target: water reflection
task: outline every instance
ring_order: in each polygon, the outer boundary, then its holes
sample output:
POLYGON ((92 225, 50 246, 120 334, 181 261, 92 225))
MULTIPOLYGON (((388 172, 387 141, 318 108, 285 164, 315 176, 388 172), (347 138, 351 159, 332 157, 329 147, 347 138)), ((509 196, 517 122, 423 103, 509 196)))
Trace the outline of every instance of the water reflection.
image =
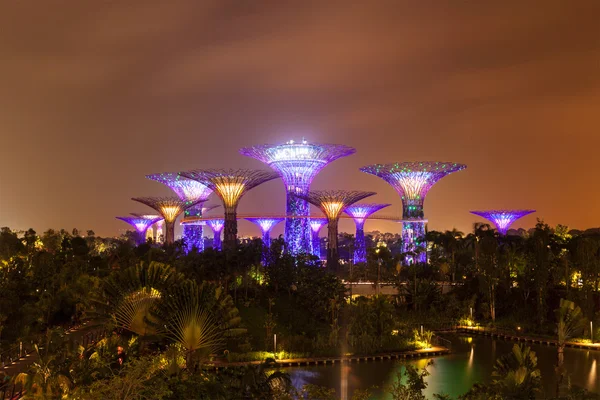
MULTIPOLYGON (((476 382, 486 382, 490 380, 496 357, 509 353, 516 342, 504 341, 497 341, 488 337, 447 337, 453 341, 452 354, 434 359, 435 364, 428 368, 431 374, 427 379, 428 387, 425 392, 426 398, 433 398, 433 393, 445 393, 454 398, 466 392, 476 382)), ((350 399, 355 389, 366 389, 376 386, 380 387, 374 393, 374 399, 391 399, 385 394, 384 388, 394 382, 403 362, 397 361, 383 361, 381 362, 357 363, 328 366, 296 367, 284 369, 291 374, 293 384, 298 388, 307 383, 335 388, 340 399, 350 399)), ((600 352, 566 348, 565 353, 565 366, 570 375, 571 383, 597 393, 600 392, 600 384, 596 365, 600 362, 600 352)), ((556 387, 554 367, 556 362, 557 351, 556 347, 537 345, 530 345, 537 355, 539 368, 542 374, 543 396, 553 394, 556 387)), ((427 360, 405 361, 418 367, 426 366, 427 360)))

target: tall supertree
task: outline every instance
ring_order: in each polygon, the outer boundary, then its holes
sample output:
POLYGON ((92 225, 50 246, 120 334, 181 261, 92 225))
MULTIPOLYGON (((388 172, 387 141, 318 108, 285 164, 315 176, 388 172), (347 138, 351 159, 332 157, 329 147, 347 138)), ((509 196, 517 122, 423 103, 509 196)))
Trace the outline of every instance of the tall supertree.
POLYGON ((221 250, 221 233, 224 227, 224 219, 212 219, 206 221, 207 225, 212 229, 213 233, 213 249, 217 250, 221 250))
POLYGON ((115 217, 131 225, 136 228, 137 234, 137 245, 142 244, 146 242, 146 234, 149 227, 156 222, 163 218, 159 216, 152 216, 151 218, 147 218, 134 216, 127 216, 123 217, 115 217))
POLYGON ((263 264, 266 262, 268 254, 270 249, 270 245, 271 239, 270 234, 273 227, 284 220, 286 218, 264 218, 244 218, 247 220, 257 225, 260 229, 262 233, 263 250, 263 254, 262 258, 263 264))
POLYGON ((354 219, 356 227, 355 242, 353 258, 355 263, 362 263, 366 262, 366 249, 364 229, 365 220, 372 214, 383 208, 390 206, 390 204, 368 203, 363 204, 357 204, 347 207, 344 211, 354 219))
MULTIPOLYGON (((160 229, 160 235, 162 235, 162 228, 164 221, 161 216, 152 214, 140 213, 129 213, 132 215, 139 218, 150 219, 158 218, 154 225, 157 231, 160 229)), ((155 229, 151 229, 150 228, 146 231, 145 240, 150 239, 157 243, 159 242, 159 235, 155 235, 154 232, 155 229)))
POLYGON ((327 222, 327 218, 310 218, 310 225, 312 233, 312 254, 320 259, 321 256, 321 247, 319 235, 321 229, 327 222))
POLYGON ((267 181, 274 179, 278 177, 276 173, 269 171, 238 169, 240 170, 228 169, 209 169, 207 170, 197 170, 181 172, 181 175, 199 182, 209 187, 221 198, 225 210, 224 245, 228 248, 234 248, 237 244, 237 207, 242 196, 249 190, 267 181))
POLYGON ((132 200, 137 201, 154 209, 161 215, 165 222, 165 243, 170 244, 174 243, 174 227, 177 216, 183 212, 187 208, 197 204, 194 202, 187 202, 175 197, 143 197, 139 198, 132 198, 132 200))
MULTIPOLYGON (((184 212, 185 216, 195 216, 200 217, 202 214, 202 205, 208 198, 213 191, 209 187, 197 181, 182 176, 178 173, 170 172, 147 175, 146 178, 162 183, 174 191, 181 200, 196 203, 194 206, 187 208, 184 212)), ((197 223, 183 223, 183 236, 187 253, 194 247, 201 251, 203 250, 202 226, 197 223)))
POLYGON ((337 270, 339 262, 338 245, 338 222, 340 214, 349 206, 367 197, 374 195, 376 192, 332 190, 330 191, 312 191, 306 194, 297 194, 314 205, 320 208, 326 216, 328 221, 328 237, 327 260, 327 264, 330 269, 337 270))
POLYGON ((501 234, 505 235, 512 224, 517 220, 531 213, 535 212, 535 210, 486 210, 484 211, 470 211, 471 213, 482 217, 487 219, 493 223, 501 234))
POLYGON ((183 229, 183 235, 185 239, 186 252, 189 253, 194 248, 196 248, 198 252, 204 251, 204 233, 203 226, 207 223, 200 218, 207 212, 215 208, 219 207, 219 205, 204 205, 200 206, 196 206, 184 211, 184 218, 181 222, 183 229))
MULTIPOLYGON (((449 174, 464 169, 467 165, 447 162, 402 162, 389 164, 375 164, 360 168, 361 171, 380 177, 390 184, 402 198, 403 208, 403 228, 402 232, 403 252, 414 252, 421 247, 421 241, 425 234, 425 223, 423 206, 426 195, 433 185, 442 178, 449 174)), ((416 257, 408 256, 407 262, 426 262, 426 250, 418 253, 416 257)))
POLYGON ((268 144, 240 149, 242 155, 252 157, 266 164, 276 171, 282 177, 287 193, 285 236, 285 241, 289 251, 294 254, 311 252, 311 235, 309 223, 310 208, 308 202, 297 194, 308 194, 313 179, 327 164, 339 158, 351 155, 357 151, 353 148, 343 145, 310 143, 305 140, 298 142, 291 140, 283 144, 268 144))

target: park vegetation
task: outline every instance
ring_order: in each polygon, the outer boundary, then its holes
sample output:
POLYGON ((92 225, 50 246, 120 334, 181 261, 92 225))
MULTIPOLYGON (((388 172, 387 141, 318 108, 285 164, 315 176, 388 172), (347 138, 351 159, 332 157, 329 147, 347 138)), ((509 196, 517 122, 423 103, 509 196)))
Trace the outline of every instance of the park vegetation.
MULTIPOLYGON (((368 262, 354 266, 350 261, 353 245, 353 235, 341 234, 339 241, 341 268, 333 274, 313 255, 293 257, 286 253, 282 239, 273 240, 265 263, 261 240, 243 240, 235 250, 185 253, 183 242, 168 246, 148 242, 136 247, 133 233, 117 238, 100 238, 91 231, 16 232, 4 227, 0 231, 0 344, 2 362, 7 363, 25 347, 37 357, 28 370, 6 378, 6 384, 20 384, 31 398, 113 399, 171 399, 286 398, 335 398, 334 391, 309 385, 294 389, 286 372, 275 367, 277 359, 391 352, 433 346, 432 330, 453 325, 482 326, 553 338, 558 340, 556 370, 558 375, 557 398, 585 398, 589 395, 572 387, 562 361, 566 342, 600 337, 600 232, 574 232, 562 226, 552 228, 540 221, 531 231, 514 231, 503 237, 486 224, 476 224, 472 233, 428 231, 425 241, 429 262, 421 265, 406 265, 398 235, 369 234, 368 262), (354 296, 348 285, 363 281, 392 287, 397 295, 354 296), (215 373, 206 367, 246 361, 261 361, 215 373)), ((535 353, 525 346, 516 346, 511 353, 499 359, 490 382, 476 385, 464 398, 535 398, 541 385, 535 353)), ((421 399, 428 372, 407 366, 401 373, 403 379, 387 389, 394 399, 421 399)), ((369 397, 366 392, 354 394, 356 399, 369 397)), ((425 247, 414 249, 413 253, 425 251, 425 247)))

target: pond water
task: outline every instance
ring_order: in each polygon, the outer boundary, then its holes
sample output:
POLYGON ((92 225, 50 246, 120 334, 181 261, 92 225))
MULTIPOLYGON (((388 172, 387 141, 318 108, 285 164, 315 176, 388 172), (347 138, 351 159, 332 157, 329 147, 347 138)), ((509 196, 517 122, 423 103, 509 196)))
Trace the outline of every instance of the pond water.
MULTIPOLYGON (((479 336, 444 336, 452 341, 452 354, 433 358, 434 364, 428 368, 431 374, 426 380, 428 387, 424 392, 429 399, 435 393, 445 393, 455 398, 469 390, 475 382, 486 382, 490 380, 495 360, 500 356, 510 352, 516 342, 506 341, 479 336)), ((284 369, 291 375, 294 386, 299 388, 308 383, 336 389, 340 399, 350 399, 355 389, 367 389, 377 385, 378 389, 373 390, 373 399, 391 399, 390 395, 385 395, 383 388, 392 384, 396 379, 396 374, 403 363, 412 364, 421 367, 426 366, 427 359, 407 361, 381 361, 343 365, 337 364, 328 366, 292 367, 284 369)), ((570 375, 572 384, 600 394, 600 351, 592 351, 566 348, 565 353, 565 365, 570 375)), ((538 358, 538 367, 541 371, 544 392, 540 398, 553 396, 555 388, 554 366, 556 362, 557 348, 538 344, 527 344, 535 351, 538 358)))

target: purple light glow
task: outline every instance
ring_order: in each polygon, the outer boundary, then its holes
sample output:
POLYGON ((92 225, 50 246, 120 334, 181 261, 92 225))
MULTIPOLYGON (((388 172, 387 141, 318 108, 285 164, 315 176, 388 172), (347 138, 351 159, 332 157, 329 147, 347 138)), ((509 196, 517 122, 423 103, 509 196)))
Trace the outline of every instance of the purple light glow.
POLYGON ((354 259, 354 263, 363 263, 367 261, 366 254, 366 246, 364 232, 364 224, 366 219, 372 214, 383 208, 390 206, 390 204, 366 203, 364 204, 356 204, 347 207, 344 211, 354 219, 356 227, 355 244, 353 257, 354 259))
POLYGON ((241 154, 258 160, 266 164, 277 172, 284 182, 287 196, 286 205, 286 214, 285 239, 288 250, 293 254, 310 253, 312 245, 309 221, 310 208, 308 202, 295 195, 308 193, 313 179, 326 165, 335 160, 356 153, 355 149, 344 145, 309 143, 304 139, 298 143, 292 140, 283 144, 268 144, 239 149, 241 154))
POLYGON ((146 178, 162 183, 172 189, 182 201, 202 202, 207 200, 212 191, 209 187, 197 181, 184 177, 178 173, 161 173, 157 174, 146 175, 146 178))
POLYGON ((313 218, 309 220, 312 233, 312 254, 317 257, 321 259, 321 244, 319 234, 322 227, 329 221, 325 218, 313 218))
POLYGON ((482 217, 487 219, 493 223, 501 234, 505 235, 512 224, 517 220, 536 211, 534 210, 486 210, 484 211, 470 211, 471 213, 482 217))
POLYGON ((149 227, 163 218, 159 216, 150 216, 150 218, 138 217, 115 217, 135 227, 139 237, 137 242, 140 244, 144 243, 146 239, 146 233, 149 227))
POLYGON ((217 250, 221 250, 221 233, 224 227, 225 222, 224 219, 215 219, 213 220, 207 220, 206 222, 208 226, 212 229, 213 233, 213 249, 217 250))
POLYGON ((270 244, 271 240, 270 233, 273 227, 284 220, 284 218, 247 218, 245 219, 257 225, 260 229, 262 233, 263 251, 263 263, 265 263, 268 253, 270 249, 270 244))

